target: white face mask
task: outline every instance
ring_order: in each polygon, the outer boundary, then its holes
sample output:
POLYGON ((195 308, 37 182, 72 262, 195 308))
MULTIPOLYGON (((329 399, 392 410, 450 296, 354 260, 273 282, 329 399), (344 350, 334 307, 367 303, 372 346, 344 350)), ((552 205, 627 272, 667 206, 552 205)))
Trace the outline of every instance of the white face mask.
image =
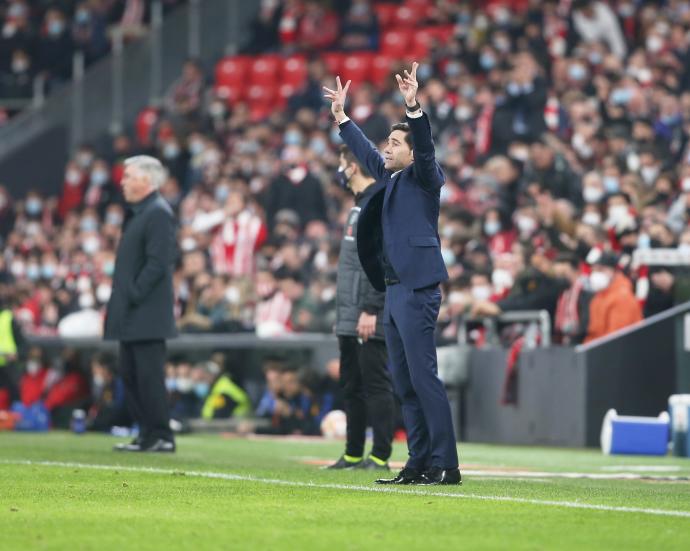
POLYGON ((589 211, 583 214, 582 221, 585 224, 592 226, 597 226, 601 224, 601 217, 598 213, 589 211))
POLYGON ((33 376, 37 374, 40 370, 41 368, 40 362, 39 362, 35 360, 28 360, 26 366, 26 370, 29 375, 33 376))
POLYGON ((471 291, 473 298, 477 300, 487 300, 491 297, 492 292, 491 288, 487 285, 482 285, 478 286, 474 286, 471 291))
POLYGON ((586 203, 598 203, 604 196, 604 190, 600 188, 591 186, 587 186, 583 188, 583 197, 586 203))
POLYGON ((645 166, 640 169, 640 174, 646 185, 652 185, 654 181, 659 173, 659 168, 654 166, 645 166))
POLYGON ((609 208, 608 213, 609 220, 613 221, 617 221, 621 220, 626 217, 629 211, 628 206, 624 205, 615 205, 609 208))
POLYGON ((532 218, 527 216, 522 216, 517 218, 516 222, 519 230, 521 234, 526 235, 531 235, 537 227, 536 221, 532 218))
POLYGON ((514 281, 512 274, 508 270, 502 269, 495 269, 492 274, 492 284, 496 287, 500 289, 508 289, 512 288, 514 281))
POLYGON ((90 309, 94 307, 95 301, 93 295, 90 293, 86 293, 79 296, 78 304, 81 309, 90 309))
POLYGON ((589 280, 592 291, 597 292, 601 291, 609 287, 611 280, 611 276, 606 273, 599 271, 595 271, 591 273, 589 280))
POLYGON ((681 182, 681 188, 683 192, 690 192, 690 177, 685 177, 681 182))
POLYGON ((96 297, 99 303, 104 304, 109 300, 112 290, 111 286, 105 283, 101 283, 103 284, 99 284, 96 290, 96 297))
POLYGON ((448 301, 450 305, 462 305, 467 304, 468 300, 465 292, 459 291, 450 292, 448 297, 448 301))
POLYGON ((193 379, 185 378, 177 378, 176 383, 176 387, 179 392, 183 393, 187 393, 192 391, 194 384, 193 379))

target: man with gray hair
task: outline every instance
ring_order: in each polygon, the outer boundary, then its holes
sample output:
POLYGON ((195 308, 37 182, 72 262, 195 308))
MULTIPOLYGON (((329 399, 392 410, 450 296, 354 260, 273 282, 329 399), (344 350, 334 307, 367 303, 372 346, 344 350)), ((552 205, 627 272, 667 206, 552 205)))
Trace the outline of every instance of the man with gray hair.
POLYGON ((172 274, 176 251, 176 228, 173 211, 158 191, 167 178, 165 169, 157 159, 147 156, 136 156, 126 160, 122 184, 123 194, 129 206, 117 252, 111 297, 107 307, 104 335, 105 339, 120 341, 119 367, 125 388, 126 401, 132 415, 140 427, 139 436, 131 443, 114 446, 117 451, 175 452, 174 438, 169 426, 169 410, 164 380, 164 366, 166 355, 165 340, 177 335, 173 310, 173 293, 172 274))

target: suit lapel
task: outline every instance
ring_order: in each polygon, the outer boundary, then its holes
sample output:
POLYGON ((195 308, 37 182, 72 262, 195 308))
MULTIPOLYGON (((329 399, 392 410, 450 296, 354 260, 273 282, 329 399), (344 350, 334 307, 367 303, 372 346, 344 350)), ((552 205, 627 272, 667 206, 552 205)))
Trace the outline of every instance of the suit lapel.
POLYGON ((384 209, 386 205, 395 186, 405 169, 396 174, 393 178, 392 176, 390 183, 387 184, 385 193, 384 202, 384 209))

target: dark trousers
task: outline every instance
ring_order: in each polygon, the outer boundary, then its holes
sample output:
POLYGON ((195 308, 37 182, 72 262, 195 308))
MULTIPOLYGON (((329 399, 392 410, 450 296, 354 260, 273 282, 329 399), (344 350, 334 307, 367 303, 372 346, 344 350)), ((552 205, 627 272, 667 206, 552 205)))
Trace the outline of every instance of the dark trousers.
POLYGON ((373 429, 373 445, 371 454, 378 459, 387 460, 391 456, 395 414, 395 403, 390 374, 388 370, 386 347, 384 341, 371 339, 361 344, 356 337, 339 336, 340 356, 340 383, 344 391, 345 410, 347 418, 347 433, 346 454, 355 457, 363 457, 365 444, 367 420, 373 429))
POLYGON ((9 395, 10 403, 20 400, 20 388, 18 382, 20 378, 18 371, 14 363, 8 363, 5 365, 0 367, 0 388, 5 388, 9 395))
POLYGON ((140 436, 145 440, 163 439, 170 441, 174 440, 172 432, 169 426, 169 410, 168 399, 164 379, 164 367, 166 356, 166 345, 164 340, 153 340, 149 341, 121 342, 119 358, 120 373, 125 387, 125 397, 128 408, 134 420, 138 422, 140 427, 140 436))
POLYGON ((437 362, 434 335, 441 299, 440 289, 437 285, 417 290, 409 290, 400 284, 387 286, 384 316, 384 328, 395 390, 401 400, 404 423, 407 433, 409 456, 406 466, 420 470, 435 466, 444 469, 455 468, 459 465, 450 407, 445 389, 437 373, 437 362))

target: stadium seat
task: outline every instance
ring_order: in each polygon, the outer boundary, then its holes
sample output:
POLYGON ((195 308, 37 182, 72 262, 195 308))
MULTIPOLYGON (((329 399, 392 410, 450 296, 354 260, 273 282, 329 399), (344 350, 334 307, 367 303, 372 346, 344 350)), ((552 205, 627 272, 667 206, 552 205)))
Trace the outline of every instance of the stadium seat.
POLYGON ((292 56, 285 59, 282 66, 282 73, 280 81, 285 84, 289 84, 298 89, 305 81, 307 77, 307 67, 306 58, 299 56, 292 56))
POLYGON ((358 52, 350 54, 345 58, 340 71, 340 75, 344 85, 347 80, 353 80, 353 86, 356 86, 364 81, 369 80, 369 74, 373 56, 373 54, 369 52, 358 52))
POLYGON ((227 103, 231 105, 236 103, 244 98, 245 87, 241 85, 233 85, 217 84, 215 87, 215 92, 216 96, 227 101, 227 103))
POLYGON ((399 29, 404 28, 413 28, 421 24, 425 17, 427 7, 416 4, 407 4, 407 3, 400 6, 395 10, 391 28, 399 29))
POLYGON ((396 60, 390 56, 379 54, 374 57, 371 64, 370 74, 370 78, 373 84, 378 87, 382 87, 389 83, 391 77, 391 73, 394 67, 396 60))
POLYGON ((282 61, 280 57, 275 55, 266 55, 255 57, 249 69, 249 83, 253 85, 274 86, 279 82, 280 76, 280 69, 282 61))
POLYGON ((383 34, 381 42, 381 53, 397 59, 403 59, 409 57, 410 53, 410 45, 413 38, 414 32, 412 29, 397 29, 387 31, 383 34))
POLYGON ((437 37, 434 27, 425 27, 414 31, 412 47, 413 49, 415 58, 420 59, 426 57, 432 43, 437 37))
POLYGON ((326 52, 321 55, 321 59, 325 62, 329 72, 334 75, 338 75, 341 69, 344 60, 347 55, 341 52, 326 52))
POLYGON ((381 4, 376 4, 374 8, 378 18, 379 24, 379 29, 386 30, 392 26, 395 15, 398 5, 396 4, 383 3, 381 4))
POLYGON ((248 69, 251 63, 251 58, 246 56, 235 56, 224 58, 216 64, 215 77, 216 84, 234 86, 244 84, 248 69))

